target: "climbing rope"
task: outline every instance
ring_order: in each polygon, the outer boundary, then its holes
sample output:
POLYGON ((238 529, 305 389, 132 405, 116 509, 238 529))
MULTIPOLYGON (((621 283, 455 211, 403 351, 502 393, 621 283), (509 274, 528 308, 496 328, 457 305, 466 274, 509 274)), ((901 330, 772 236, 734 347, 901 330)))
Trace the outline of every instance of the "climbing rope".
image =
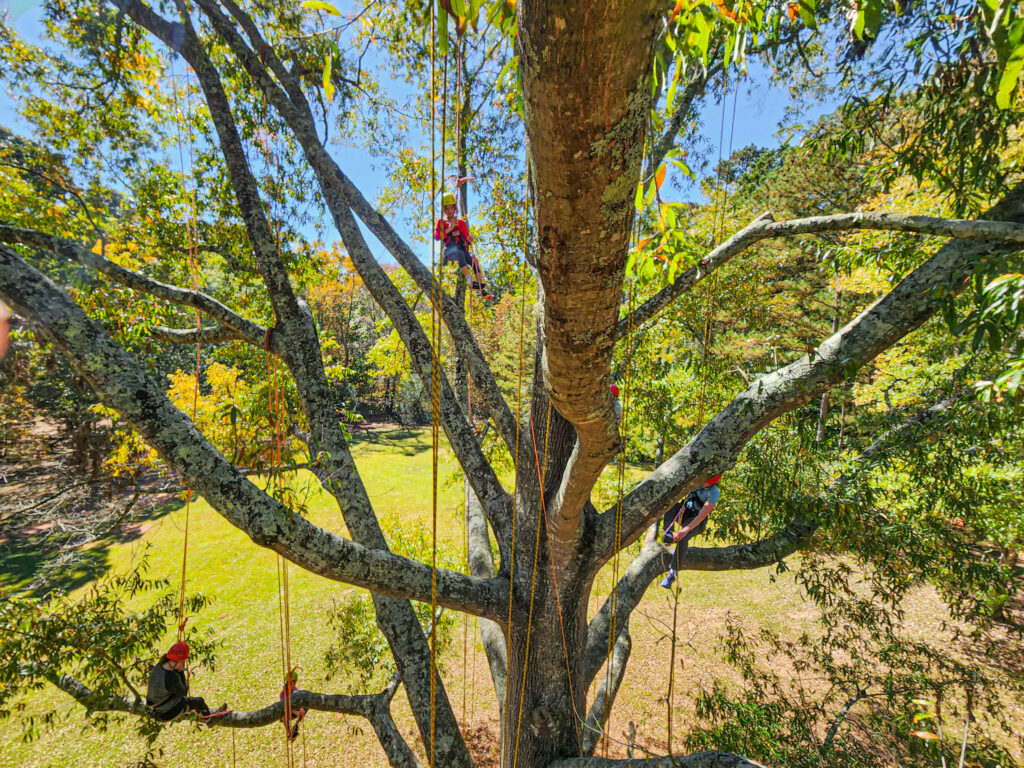
MULTIPOLYGON (((714 318, 714 305, 717 294, 718 274, 717 269, 711 276, 710 284, 705 293, 700 374, 700 384, 698 398, 698 414, 694 429, 697 435, 704 422, 708 389, 708 377, 705 370, 710 354, 711 336, 714 318)), ((727 80, 722 103, 718 149, 718 184, 713 201, 712 212, 712 250, 721 241, 725 225, 725 190, 722 184, 721 171, 723 155, 726 103, 729 85, 727 80)), ((668 689, 666 698, 668 755, 673 755, 673 738, 672 717, 674 705, 675 657, 678 643, 677 630, 680 583, 677 579, 673 587, 673 610, 668 689)), ((731 158, 739 87, 734 87, 729 146, 729 155, 731 158)))
MULTIPOLYGON (((431 305, 431 396, 432 482, 431 618, 429 643, 430 665, 430 704, 429 767, 436 768, 436 700, 437 694, 436 647, 437 571, 437 530, 438 482, 440 383, 441 379, 440 362, 441 342, 439 310, 440 292, 437 258, 437 248, 431 243, 432 300, 431 305)), ((430 86, 431 169, 431 223, 436 221, 435 201, 437 193, 436 148, 436 63, 437 9, 432 5, 431 13, 430 86)), ((447 85, 445 81, 442 120, 441 177, 444 178, 444 161, 447 108, 447 85)), ((447 69, 447 58, 445 58, 444 71, 446 79, 447 69)))
MULTIPOLYGON (((183 193, 191 210, 191 221, 185 221, 188 238, 189 272, 192 289, 197 291, 199 287, 198 272, 198 215, 195 184, 189 189, 186 176, 181 124, 185 122, 188 128, 189 169, 194 172, 194 153, 190 120, 178 119, 176 123, 177 144, 183 193)), ((185 613, 188 549, 192 490, 190 486, 186 490, 185 515, 177 622, 177 638, 179 642, 184 640, 187 620, 185 613)), ((197 337, 202 328, 201 313, 195 309, 197 338, 194 377, 194 387, 191 411, 191 422, 195 424, 197 413, 198 395, 200 387, 201 343, 197 337)), ((179 104, 177 80, 174 70, 174 57, 171 57, 172 100, 176 115, 184 116, 179 104)), ((186 114, 191 115, 191 95, 186 78, 186 114)))

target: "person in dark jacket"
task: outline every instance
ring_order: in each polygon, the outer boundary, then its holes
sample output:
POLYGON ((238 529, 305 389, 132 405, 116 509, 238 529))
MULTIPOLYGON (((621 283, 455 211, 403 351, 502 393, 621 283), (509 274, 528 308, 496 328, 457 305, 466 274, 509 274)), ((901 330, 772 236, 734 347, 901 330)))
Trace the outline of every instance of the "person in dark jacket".
POLYGON ((721 478, 720 474, 708 479, 701 487, 690 492, 685 499, 670 507, 664 517, 662 524, 663 533, 662 540, 665 544, 676 543, 671 566, 660 585, 665 588, 670 588, 675 580, 686 553, 691 538, 702 533, 706 526, 708 516, 718 503, 720 496, 719 482, 721 478))
POLYGON ((228 712, 226 703, 216 712, 212 713, 202 697, 188 697, 189 686, 184 670, 190 651, 188 644, 184 642, 176 642, 151 670, 149 675, 146 704, 151 716, 162 722, 171 721, 188 709, 205 719, 207 725, 212 725, 213 719, 228 712))

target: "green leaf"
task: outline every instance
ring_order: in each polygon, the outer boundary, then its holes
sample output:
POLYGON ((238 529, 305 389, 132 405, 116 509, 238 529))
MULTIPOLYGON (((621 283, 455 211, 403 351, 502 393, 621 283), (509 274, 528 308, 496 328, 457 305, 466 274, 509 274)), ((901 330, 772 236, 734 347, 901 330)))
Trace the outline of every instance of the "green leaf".
POLYGON ((500 86, 504 81, 505 77, 512 71, 517 71, 519 58, 516 56, 512 56, 502 69, 497 76, 496 83, 500 86))
POLYGON ((858 39, 875 38, 881 23, 881 0, 858 0, 858 10, 853 32, 858 39))
POLYGON ((1010 108, 1011 97, 1024 68, 1024 43, 1016 47, 1002 72, 997 89, 996 103, 999 108, 1004 110, 1010 108))
POLYGON ((323 85, 328 105, 333 100, 333 96, 335 91, 335 87, 332 81, 332 56, 328 55, 325 60, 323 71, 323 85))
POLYGON ((642 183, 638 183, 634 202, 635 208, 638 213, 642 212, 644 207, 644 186, 642 183))
POLYGON ((448 54, 448 13, 438 5, 437 14, 439 54, 443 56, 448 54))
POLYGON ((799 0, 799 14, 802 22, 811 29, 817 29, 817 24, 815 16, 817 0, 799 0))
POLYGON ((339 17, 343 16, 340 10, 330 3, 326 2, 323 0, 304 0, 302 3, 302 7, 308 10, 321 11, 339 17))

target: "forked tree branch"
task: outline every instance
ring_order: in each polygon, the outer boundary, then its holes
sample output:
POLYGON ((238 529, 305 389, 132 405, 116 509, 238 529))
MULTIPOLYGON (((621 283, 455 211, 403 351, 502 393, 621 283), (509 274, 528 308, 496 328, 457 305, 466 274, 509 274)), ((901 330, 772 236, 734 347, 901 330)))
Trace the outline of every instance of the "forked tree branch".
MULTIPOLYGON (((273 80, 259 56, 246 45, 230 20, 210 0, 199 0, 199 4, 222 37, 285 119, 305 149, 307 157, 323 188, 326 201, 342 239, 366 287, 391 320, 406 346, 419 376, 429 391, 432 385, 431 365, 432 353, 425 332, 397 289, 371 253, 346 202, 342 201, 332 182, 339 170, 320 143, 308 104, 297 85, 294 93, 286 94, 273 80), (303 98, 300 104, 294 103, 297 97, 303 98)), ((471 481, 492 524, 502 540, 507 517, 507 496, 470 429, 464 413, 442 371, 440 399, 440 415, 451 445, 471 481)), ((268 48, 261 50, 263 60, 273 56, 273 51, 268 48)), ((288 74, 286 82, 295 78, 288 74)))
MULTIPOLYGON (((1021 249, 1018 237, 1024 236, 1024 183, 1019 184, 987 214, 995 221, 979 222, 954 222, 932 220, 936 231, 941 234, 953 231, 970 233, 975 238, 985 231, 985 239, 956 239, 948 243, 882 298, 817 347, 812 353, 752 383, 706 425, 691 442, 667 460, 623 500, 623 546, 627 545, 684 493, 697 486, 702 479, 730 469, 745 444, 764 426, 851 376, 853 372, 924 323, 940 306, 933 292, 940 286, 951 295, 957 293, 965 284, 975 265, 984 259, 998 257, 1021 249), (999 240, 987 239, 999 235, 999 240)), ((615 512, 609 509, 599 517, 594 572, 613 555, 615 512)))
MULTIPOLYGON (((432 568, 381 549, 366 547, 325 530, 294 514, 251 482, 208 442, 185 415, 173 406, 157 383, 93 320, 48 279, 7 246, 0 246, 0 295, 66 356, 73 367, 86 379, 102 402, 120 413, 181 477, 189 487, 206 498, 226 519, 260 545, 275 550, 303 568, 337 581, 355 584, 386 595, 429 601, 431 593, 432 568)), ((439 602, 456 610, 480 613, 500 621, 507 601, 507 582, 502 579, 481 579, 439 569, 437 576, 439 602)))
MULTIPOLYGON (((12 244, 23 244, 60 256, 103 274, 118 283, 133 290, 150 295, 177 305, 197 309, 237 335, 238 339, 263 348, 266 337, 266 328, 241 316, 216 299, 204 293, 164 283, 121 266, 77 242, 31 229, 0 224, 0 241, 12 244)), ((272 349, 278 352, 276 340, 272 334, 272 349)))
POLYGON ((328 153, 317 135, 315 123, 299 79, 283 65, 272 46, 268 44, 250 17, 232 0, 222 0, 224 5, 249 38, 248 46, 235 31, 231 23, 211 1, 205 0, 199 3, 250 75, 289 125, 324 188, 328 205, 337 220, 339 204, 350 208, 387 249, 431 301, 435 295, 439 297, 441 315, 461 356, 468 364, 478 398, 492 416, 507 446, 514 451, 515 420, 498 387, 493 374, 460 308, 450 295, 435 287, 433 275, 378 210, 371 205, 328 153), (282 90, 274 81, 274 76, 285 86, 282 90), (326 193, 330 188, 335 196, 326 193))
MULTIPOLYGON (((819 522, 795 515, 781 530, 761 540, 746 544, 723 547, 689 547, 681 566, 682 570, 713 571, 754 569, 777 564, 807 545, 820 526, 819 522)), ((933 429, 932 423, 950 408, 957 398, 951 397, 917 413, 898 426, 886 431, 870 444, 831 485, 829 496, 838 497, 864 472, 865 467, 892 448, 894 443, 924 437, 923 432, 933 429)), ((613 595, 617 595, 616 614, 625 622, 639 603, 651 582, 665 571, 672 560, 672 549, 656 541, 647 541, 636 558, 631 562, 613 595)), ((610 612, 613 600, 610 596, 589 624, 584 655, 585 682, 589 687, 605 658, 610 628, 610 612)), ((824 510, 814 516, 820 519, 824 517, 824 510)))
MULTIPOLYGON (((301 709, 344 714, 363 717, 371 724, 387 754, 390 764, 399 768, 422 768, 420 763, 398 730, 390 712, 390 705, 397 687, 393 682, 386 688, 377 694, 357 695, 327 694, 302 690, 295 691, 291 697, 291 712, 301 709)), ((106 696, 98 694, 73 677, 65 674, 49 676, 49 682, 92 712, 119 712, 148 718, 145 701, 134 696, 106 696)), ((234 711, 205 721, 209 726, 248 729, 283 723, 285 703, 280 700, 260 709, 249 711, 234 711)), ((192 715, 185 713, 177 719, 189 719, 192 715)))
POLYGON ((624 317, 617 323, 617 333, 620 338, 627 332, 630 323, 636 329, 689 289, 727 263, 735 256, 761 240, 805 234, 857 230, 873 230, 903 232, 954 238, 984 240, 1012 244, 1024 245, 1024 225, 1011 221, 965 220, 875 212, 856 212, 775 222, 770 212, 765 212, 714 249, 696 266, 679 275, 673 282, 646 301, 632 313, 632 317, 624 317))

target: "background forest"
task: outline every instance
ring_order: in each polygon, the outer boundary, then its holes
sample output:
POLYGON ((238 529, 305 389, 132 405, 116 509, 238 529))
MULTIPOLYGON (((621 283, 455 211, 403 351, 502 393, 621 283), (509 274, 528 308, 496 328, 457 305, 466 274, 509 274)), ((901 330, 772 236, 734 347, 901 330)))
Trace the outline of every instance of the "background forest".
MULTIPOLYGON (((1020 244, 979 262, 964 290, 935 287, 935 315, 828 391, 785 413, 752 436, 722 480, 722 500, 698 546, 710 552, 669 591, 651 583, 629 623, 616 702, 594 753, 617 758, 723 749, 772 766, 1024 766, 1024 272, 1020 244), (716 552, 795 530, 802 544, 758 567, 716 565, 716 552)), ((687 29, 656 49, 652 91, 620 316, 636 319, 615 347, 610 379, 621 389, 623 449, 595 482, 594 506, 610 509, 758 379, 807 355, 938 252, 946 241, 918 231, 843 228, 757 242, 701 279, 693 277, 702 259, 768 212, 776 222, 865 211, 975 220, 1024 180, 1024 96, 1017 76, 1024 61, 1024 13, 1014 2, 897 3, 872 20, 873 3, 665 3, 663 27, 690 13, 687 29), (737 142, 736 105, 767 96, 786 111, 758 145, 737 142), (776 7, 782 30, 748 42, 734 31, 746 8, 776 7), (646 301, 685 279, 688 290, 642 317, 646 301)), ((221 299, 244 319, 272 329, 275 316, 197 74, 113 5, 85 0, 41 3, 31 34, 10 10, 0 23, 0 76, 8 92, 0 141, 0 232, 110 334, 232 465, 302 517, 343 536, 350 533, 317 480, 310 425, 296 381, 262 349, 169 296, 179 285, 221 299), (10 234, 28 229, 78 243, 76 256, 10 234), (135 273, 167 288, 134 291, 135 273)), ((183 723, 162 731, 134 714, 81 706, 53 681, 67 664, 107 691, 139 677, 174 634, 188 489, 176 471, 28 319, 15 312, 0 375, 0 766, 89 765, 336 765, 341 748, 369 765, 394 764, 363 717, 313 711, 287 758, 281 726, 226 733, 183 723), (82 659, 83 646, 106 648, 115 659, 104 673, 82 659)), ((531 215, 514 5, 451 1, 443 48, 427 2, 253 4, 252 12, 310 89, 326 145, 427 265, 439 187, 469 176, 459 191, 495 300, 468 294, 464 314, 505 401, 528 408, 537 378, 543 290, 533 269, 539 235, 531 215)), ((334 228, 298 140, 225 47, 212 46, 290 283, 312 311, 331 401, 393 552, 430 562, 431 389, 334 228)), ((203 498, 190 501, 188 611, 202 694, 253 711, 278 700, 279 593, 273 552, 253 546, 203 498)), ((398 669, 366 591, 294 568, 291 588, 291 656, 301 659, 301 686, 351 695, 396 691, 398 669)), ((441 672, 476 765, 508 765, 480 619, 447 609, 434 621, 441 672)), ((437 566, 467 569, 465 469, 441 436, 437 566)), ((518 465, 468 382, 469 421, 495 474, 510 484, 518 465)), ((422 327, 432 328, 431 297, 375 239, 371 250, 422 327)), ((584 618, 594 618, 629 564, 615 558, 597 575, 584 618)), ((429 760, 410 705, 397 696, 394 721, 423 765, 429 760)), ((457 343, 440 331, 440 368, 451 381, 468 381, 457 343)), ((454 270, 437 268, 444 290, 464 295, 454 270)), ((610 662, 590 685, 591 698, 613 672, 610 662)), ((421 625, 432 623, 429 603, 414 603, 421 625)), ((644 536, 623 549, 640 560, 644 536)))

